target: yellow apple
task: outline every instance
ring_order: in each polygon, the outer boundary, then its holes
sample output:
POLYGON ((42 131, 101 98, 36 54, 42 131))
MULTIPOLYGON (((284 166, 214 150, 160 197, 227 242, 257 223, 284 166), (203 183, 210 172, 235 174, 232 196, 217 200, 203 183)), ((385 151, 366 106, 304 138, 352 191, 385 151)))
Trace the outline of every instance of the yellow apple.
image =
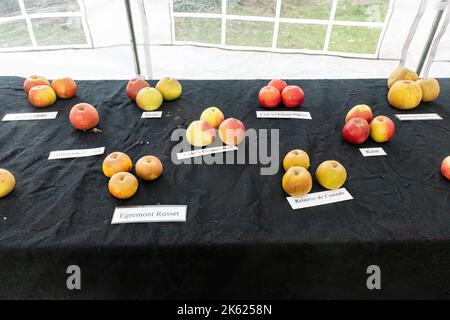
POLYGON ((316 178, 321 186, 327 189, 331 190, 340 188, 345 183, 347 176, 346 169, 337 161, 333 160, 329 160, 321 163, 318 167, 316 171, 316 178))
POLYGON ((163 102, 163 98, 160 92, 154 88, 150 87, 145 87, 140 90, 139 91, 136 97, 136 102, 139 108, 146 111, 153 111, 159 109, 163 102))
POLYGON ((417 82, 410 80, 399 80, 393 84, 388 93, 388 100, 391 105, 392 106, 398 109, 405 110, 416 108, 420 103, 422 99, 422 91, 420 86, 417 82))
POLYGON ((3 169, 0 169, 0 198, 3 198, 14 190, 16 183, 15 179, 12 173, 7 170, 3 169))
POLYGON ((113 175, 110 179, 108 185, 108 190, 115 198, 120 199, 126 199, 130 198, 137 192, 138 188, 138 181, 135 176, 128 172, 120 172, 113 175))
POLYGON ((220 125, 224 120, 224 116, 220 109, 216 107, 209 107, 203 111, 199 119, 207 122, 216 129, 218 129, 220 125))
POLYGON ((154 156, 151 155, 143 157, 138 160, 135 166, 136 175, 142 179, 149 181, 154 180, 161 176, 163 170, 163 166, 160 160, 154 156))
POLYGON ((202 120, 198 120, 191 123, 188 128, 186 132, 186 136, 188 143, 192 145, 197 147, 201 147, 206 146, 214 142, 216 137, 216 130, 207 122, 202 120))
POLYGON ((298 197, 306 194, 310 192, 312 188, 312 178, 310 173, 306 169, 302 167, 295 166, 288 169, 284 175, 282 179, 282 186, 285 192, 294 197, 298 197))
POLYGON ((391 74, 388 79, 387 84, 388 88, 391 88, 394 83, 400 80, 410 80, 415 81, 419 78, 416 72, 412 71, 405 67, 397 67, 391 74))
POLYGON ((162 95, 164 99, 164 100, 168 101, 177 99, 181 95, 182 91, 182 87, 179 81, 173 78, 168 77, 164 77, 166 78, 163 78, 157 83, 156 88, 162 95))
POLYGON ((422 92, 422 101, 427 102, 433 101, 433 100, 437 99, 440 93, 440 87, 439 83, 436 79, 432 78, 422 78, 424 79, 420 79, 416 82, 420 85, 422 92))
POLYGON ((287 170, 292 167, 297 166, 303 167, 307 170, 310 166, 310 159, 308 155, 305 151, 299 149, 295 149, 290 151, 284 156, 283 163, 284 170, 287 170))

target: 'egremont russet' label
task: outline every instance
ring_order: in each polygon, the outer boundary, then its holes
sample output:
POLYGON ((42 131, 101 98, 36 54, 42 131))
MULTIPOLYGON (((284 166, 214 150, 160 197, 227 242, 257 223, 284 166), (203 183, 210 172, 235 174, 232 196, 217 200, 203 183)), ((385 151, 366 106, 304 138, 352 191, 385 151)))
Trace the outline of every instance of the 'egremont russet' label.
POLYGON ((256 111, 257 118, 280 118, 303 119, 312 120, 311 114, 309 112, 295 111, 256 111))
POLYGON ((308 194, 304 196, 300 197, 287 197, 287 199, 293 210, 294 209, 299 209, 317 206, 333 203, 350 200, 354 199, 353 198, 348 191, 344 188, 340 188, 340 189, 324 191, 315 193, 308 194))
POLYGON ((10 114, 6 114, 2 119, 2 121, 16 121, 37 120, 44 120, 55 119, 57 116, 58 112, 37 112, 33 113, 24 113, 10 114))
POLYGON ((161 118, 162 116, 162 111, 154 111, 150 112, 143 112, 141 118, 161 118))
POLYGON ((387 155, 385 151, 380 147, 376 147, 378 148, 361 148, 359 149, 362 154, 364 157, 381 156, 385 156, 387 155))
POLYGON ((111 223, 112 224, 139 223, 166 222, 186 222, 187 206, 185 205, 147 205, 145 206, 139 206, 117 207, 115 209, 111 223))
POLYGON ((435 113, 428 113, 424 114, 396 114, 395 116, 401 121, 405 121, 424 120, 443 120, 443 118, 437 114, 435 113))
POLYGON ((226 145, 228 146, 223 146, 196 150, 179 153, 177 153, 177 156, 178 160, 181 160, 195 157, 202 156, 219 153, 238 150, 237 146, 232 146, 226 145))
POLYGON ((85 149, 63 150, 50 152, 48 160, 60 159, 73 158, 86 157, 104 154, 105 148, 106 147, 98 147, 100 148, 85 149))

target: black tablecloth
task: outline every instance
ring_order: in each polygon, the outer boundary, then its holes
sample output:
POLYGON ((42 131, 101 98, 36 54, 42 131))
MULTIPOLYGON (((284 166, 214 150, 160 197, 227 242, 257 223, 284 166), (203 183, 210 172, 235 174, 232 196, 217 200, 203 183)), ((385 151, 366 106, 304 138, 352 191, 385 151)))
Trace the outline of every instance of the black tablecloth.
MULTIPOLYGON (((162 119, 141 119, 141 111, 125 95, 126 81, 78 81, 78 95, 70 100, 59 100, 45 111, 60 111, 56 120, 0 122, 0 166, 13 172, 17 181, 16 191, 0 200, 0 298, 417 298, 450 298, 450 183, 441 176, 439 169, 441 160, 450 153, 450 79, 440 79, 442 94, 435 102, 423 104, 412 112, 425 113, 436 112, 445 119, 440 121, 399 122, 393 115, 399 112, 389 106, 386 99, 386 80, 290 80, 289 84, 301 85, 307 98, 300 110, 311 112, 313 120, 273 119, 257 119, 255 112, 260 109, 257 99, 258 90, 268 81, 182 81, 183 95, 179 100, 162 104, 162 119), (260 176, 260 165, 174 165, 169 157, 176 142, 170 141, 171 133, 197 119, 204 108, 218 105, 228 117, 235 117, 243 121, 248 129, 280 129, 280 160, 290 149, 299 148, 309 152, 312 161, 311 172, 324 160, 337 159, 347 168, 348 178, 345 186, 355 200, 293 211, 281 187, 282 168, 275 176, 260 176), (98 147, 106 146, 106 153, 123 150, 136 161, 140 156, 151 154, 160 157, 165 167, 164 175, 155 182, 141 184, 137 194, 128 201, 115 200, 107 191, 107 180, 101 173, 102 156, 48 161, 49 151, 98 147), (346 112, 351 106, 362 103, 371 105, 375 115, 383 114, 392 117, 398 131, 391 141, 382 145, 388 156, 363 158, 357 148, 342 141, 341 130, 346 112), (160 223, 111 225, 112 214, 117 205, 188 204, 186 223, 160 223), (92 103, 99 112, 101 133, 76 131, 68 122, 70 107, 79 102, 92 103), (69 291, 66 287, 66 267, 77 264, 82 269, 82 291, 69 291), (366 267, 373 264, 381 266, 383 289, 371 291, 366 288, 366 267)), ((0 119, 5 113, 40 112, 28 103, 22 88, 23 78, 1 77, 0 82, 0 119)), ((324 190, 316 182, 312 192, 324 190)), ((379 146, 369 140, 363 147, 379 146)))

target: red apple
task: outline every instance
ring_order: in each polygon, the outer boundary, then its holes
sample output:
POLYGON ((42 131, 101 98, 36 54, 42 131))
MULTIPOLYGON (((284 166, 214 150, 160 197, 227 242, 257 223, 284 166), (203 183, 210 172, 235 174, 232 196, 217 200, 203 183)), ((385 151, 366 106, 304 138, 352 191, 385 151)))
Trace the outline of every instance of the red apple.
POLYGON ((450 180, 450 156, 448 156, 442 161, 441 168, 441 172, 443 176, 449 180, 450 180))
POLYGON ((370 136, 375 142, 382 143, 390 140, 395 133, 395 125, 393 121, 389 118, 385 116, 376 116, 370 124, 370 136))
POLYGON ((360 104, 355 106, 347 113, 345 121, 347 122, 349 120, 353 118, 359 117, 364 119, 369 123, 372 121, 373 117, 372 111, 370 107, 369 106, 364 104, 360 104))
POLYGON ((276 88, 272 86, 265 86, 259 91, 258 98, 260 105, 265 108, 269 109, 273 109, 277 107, 280 104, 281 100, 281 96, 280 91, 276 88))
POLYGON ((69 77, 65 77, 65 78, 56 79, 51 82, 51 86, 54 90, 58 98, 67 99, 71 98, 75 96, 77 92, 77 87, 76 83, 73 79, 69 77))
POLYGON ((365 119, 361 118, 353 118, 346 122, 342 131, 342 136, 345 141, 358 145, 364 143, 367 139, 370 133, 370 125, 365 119))
POLYGON ((25 93, 28 94, 31 88, 38 85, 46 85, 50 86, 50 85, 49 81, 45 78, 41 76, 36 75, 32 75, 25 80, 23 85, 25 93))
POLYGON ((129 81, 127 85, 126 90, 128 96, 131 100, 135 101, 138 93, 141 89, 146 87, 150 87, 149 83, 144 80, 145 79, 139 78, 134 78, 130 80, 129 81))
POLYGON ((86 131, 95 127, 99 122, 99 115, 96 109, 91 105, 87 103, 79 103, 72 108, 69 115, 69 119, 71 124, 77 129, 86 131))
POLYGON ((302 89, 298 86, 287 86, 282 92, 282 96, 283 104, 288 108, 295 108, 300 106, 304 101, 304 93, 302 89))
POLYGON ((272 86, 278 89, 280 92, 280 94, 283 90, 287 85, 287 84, 284 80, 278 79, 272 79, 268 84, 268 86, 272 86))

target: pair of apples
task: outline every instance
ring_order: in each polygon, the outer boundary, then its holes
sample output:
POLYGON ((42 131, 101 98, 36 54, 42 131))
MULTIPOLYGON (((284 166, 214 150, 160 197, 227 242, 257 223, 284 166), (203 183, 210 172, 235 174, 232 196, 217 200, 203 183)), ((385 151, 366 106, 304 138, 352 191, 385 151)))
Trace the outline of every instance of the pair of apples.
POLYGON ((395 133, 395 124, 388 116, 378 116, 374 118, 371 108, 366 105, 356 105, 347 113, 346 122, 342 130, 342 136, 344 140, 353 144, 358 145, 363 143, 368 139, 369 135, 375 142, 382 143, 390 140, 395 133))
MULTIPOLYGON (((284 191, 292 197, 300 197, 310 192, 312 188, 312 177, 308 170, 310 166, 310 160, 309 156, 305 151, 298 149, 294 149, 286 154, 283 160, 283 166, 286 171, 282 179, 282 186, 284 191)), ((321 163, 316 170, 315 176, 320 185, 327 189, 333 190, 342 187, 346 181, 347 175, 344 166, 335 160, 328 160, 321 163)))
POLYGON ((261 106, 267 109, 273 109, 277 107, 281 102, 288 108, 296 108, 300 106, 304 101, 304 92, 299 86, 291 85, 288 86, 284 80, 278 79, 272 79, 269 83, 260 90, 258 94, 258 99, 261 106))
MULTIPOLYGON (((117 199, 127 199, 132 197, 137 192, 139 183, 136 177, 129 172, 132 170, 133 164, 131 158, 126 154, 122 152, 113 152, 104 159, 102 166, 102 170, 105 176, 110 178, 108 185, 109 192, 117 199)), ((147 155, 138 160, 135 166, 135 171, 137 176, 146 181, 151 181, 160 177, 163 171, 163 166, 160 160, 156 157, 151 155, 147 155)))
POLYGON ((75 96, 77 92, 77 86, 74 80, 69 77, 54 79, 51 83, 44 77, 36 75, 33 75, 25 79, 23 86, 25 93, 28 95, 28 99, 31 104, 36 107, 41 108, 47 107, 56 102, 57 97, 63 99, 69 99, 75 96))

